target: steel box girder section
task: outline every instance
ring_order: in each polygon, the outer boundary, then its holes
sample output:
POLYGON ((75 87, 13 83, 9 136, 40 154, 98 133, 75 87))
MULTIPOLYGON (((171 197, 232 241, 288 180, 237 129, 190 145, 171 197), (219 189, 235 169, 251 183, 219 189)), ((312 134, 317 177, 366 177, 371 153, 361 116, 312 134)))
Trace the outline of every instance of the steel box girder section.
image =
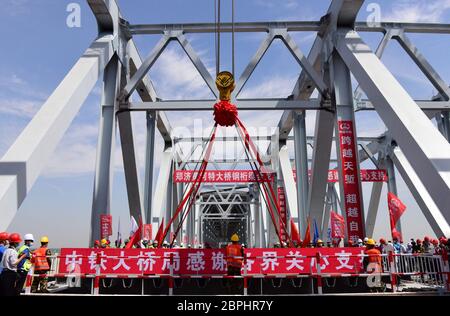
POLYGON ((1 217, 0 230, 6 230, 11 221, 41 172, 45 165, 82 105, 95 85, 114 52, 112 42, 114 38, 112 35, 106 35, 95 40, 72 68, 56 89, 42 106, 38 112, 9 149, 0 161, 0 211, 1 217))
POLYGON ((369 98, 373 101, 374 106, 395 140, 405 154, 420 179, 427 188, 434 201, 445 217, 450 223, 450 213, 447 208, 450 203, 450 145, 419 107, 366 44, 362 40, 356 32, 351 30, 347 30, 340 33, 337 39, 336 48, 369 98))
MULTIPOLYGON (((257 32, 269 33, 272 28, 285 28, 290 32, 317 32, 321 30, 322 21, 270 21, 268 22, 236 22, 234 25, 234 32, 242 33, 257 32)), ((388 29, 393 28, 402 28, 405 32, 414 33, 450 34, 450 24, 424 23, 411 23, 383 22, 373 26, 373 23, 361 22, 355 22, 355 30, 359 32, 384 32, 388 29)), ((213 23, 187 23, 183 24, 135 24, 127 26, 130 33, 134 35, 157 34, 162 34, 168 30, 173 30, 182 31, 186 34, 191 33, 213 33, 217 32, 217 26, 213 23)), ((232 33, 232 23, 221 23, 220 28, 222 33, 232 33)))

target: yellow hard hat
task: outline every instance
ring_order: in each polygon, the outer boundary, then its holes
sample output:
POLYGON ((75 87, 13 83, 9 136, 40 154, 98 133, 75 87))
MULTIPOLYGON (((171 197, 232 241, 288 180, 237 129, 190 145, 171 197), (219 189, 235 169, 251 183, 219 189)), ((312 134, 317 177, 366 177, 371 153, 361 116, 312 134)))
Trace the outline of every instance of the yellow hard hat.
POLYGON ((233 234, 231 237, 231 241, 235 242, 239 241, 239 236, 237 234, 233 234))
POLYGON ((48 237, 47 236, 43 236, 42 238, 41 236, 40 242, 43 243, 48 243, 49 241, 48 237))
POLYGON ((107 244, 107 240, 106 239, 102 239, 101 242, 101 244, 107 244))
POLYGON ((376 244, 374 239, 370 239, 365 243, 368 245, 370 245, 375 246, 376 244))
POLYGON ((317 240, 317 244, 322 243, 323 243, 323 241, 319 239, 317 240))

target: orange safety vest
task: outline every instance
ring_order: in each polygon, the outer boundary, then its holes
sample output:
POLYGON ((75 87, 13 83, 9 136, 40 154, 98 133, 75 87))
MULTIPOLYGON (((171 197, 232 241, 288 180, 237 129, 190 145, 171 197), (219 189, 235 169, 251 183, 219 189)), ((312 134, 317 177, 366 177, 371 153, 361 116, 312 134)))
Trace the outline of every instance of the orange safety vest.
POLYGON ((238 257, 242 257, 242 249, 241 245, 235 244, 231 244, 226 247, 226 250, 227 264, 231 266, 238 267, 240 268, 242 265, 242 258, 235 258, 238 257))
POLYGON ((368 259, 369 263, 377 263, 381 265, 381 253, 378 249, 374 248, 372 249, 366 250, 366 252, 364 252, 368 255, 368 259))
POLYGON ((46 255, 48 248, 41 247, 34 251, 33 256, 34 266, 34 270, 37 271, 41 271, 50 270, 46 255))

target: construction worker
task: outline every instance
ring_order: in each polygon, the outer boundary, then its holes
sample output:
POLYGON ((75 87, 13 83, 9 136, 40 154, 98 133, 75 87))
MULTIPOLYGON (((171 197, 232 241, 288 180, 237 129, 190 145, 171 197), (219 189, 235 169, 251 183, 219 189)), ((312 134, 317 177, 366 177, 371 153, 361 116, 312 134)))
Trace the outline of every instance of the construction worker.
POLYGON ((2 260, 0 264, 3 270, 0 276, 0 296, 14 296, 18 295, 16 288, 16 284, 18 276, 17 271, 17 267, 20 262, 26 257, 25 253, 19 257, 16 249, 22 241, 21 236, 16 233, 12 233, 8 239, 9 243, 9 247, 5 251, 3 255, 2 260))
POLYGON ((422 243, 422 240, 421 239, 417 239, 415 245, 413 245, 413 253, 423 253, 424 251, 422 243))
POLYGON ((229 276, 236 276, 241 275, 241 271, 243 260, 244 255, 244 251, 242 247, 239 243, 239 237, 236 233, 231 236, 231 243, 226 248, 227 271, 229 276))
POLYGON ((380 268, 381 266, 381 252, 375 247, 376 245, 375 241, 373 239, 369 239, 366 243, 366 247, 365 254, 368 256, 364 258, 364 266, 367 270, 368 265, 372 263, 378 264, 380 268))
POLYGON ((367 243, 369 239, 370 238, 366 237, 363 239, 364 246, 366 246, 367 243))
POLYGON ((34 236, 31 234, 24 234, 24 245, 21 246, 18 251, 18 256, 25 254, 25 258, 18 264, 17 269, 18 277, 16 285, 17 294, 18 296, 21 292, 25 283, 27 275, 32 265, 31 261, 32 255, 30 247, 33 245, 34 240, 34 236))
POLYGON ((95 240, 94 245, 94 249, 96 249, 100 248, 100 241, 99 240, 95 240))
POLYGON ((320 239, 318 239, 316 243, 316 247, 319 248, 323 248, 324 244, 322 240, 320 239))
MULTIPOLYGON (((1 232, 0 235, 0 263, 2 259, 4 253, 8 247, 8 242, 9 234, 6 232, 1 232)), ((2 269, 1 264, 0 266, 0 275, 2 271, 2 269)))
MULTIPOLYGON (((41 275, 46 275, 50 271, 51 265, 51 260, 49 256, 51 256, 51 252, 48 248, 48 244, 49 240, 47 236, 43 236, 40 241, 41 247, 34 251, 32 261, 34 264, 34 273, 41 275)), ((34 277, 31 289, 33 293, 39 292, 44 293, 48 293, 47 287, 48 279, 46 276, 42 277, 34 277)))

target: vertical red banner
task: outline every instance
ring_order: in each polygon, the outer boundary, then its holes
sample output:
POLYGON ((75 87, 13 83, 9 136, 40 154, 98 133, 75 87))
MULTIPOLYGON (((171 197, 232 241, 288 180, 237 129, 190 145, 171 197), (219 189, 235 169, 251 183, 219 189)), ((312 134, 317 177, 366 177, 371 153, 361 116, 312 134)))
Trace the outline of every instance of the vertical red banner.
POLYGON ((285 228, 287 227, 287 216, 286 201, 285 192, 283 187, 278 187, 277 191, 278 195, 278 199, 280 207, 280 216, 279 221, 280 233, 283 241, 287 241, 287 233, 288 233, 285 228))
POLYGON ((343 217, 333 211, 331 211, 331 236, 333 239, 338 238, 344 238, 345 236, 345 221, 343 217))
POLYGON ((343 178, 344 205, 347 219, 347 229, 348 239, 354 242, 364 238, 364 230, 363 215, 361 207, 361 197, 360 186, 358 182, 358 177, 357 146, 353 123, 352 121, 343 120, 339 120, 338 124, 339 140, 341 165, 343 178))
POLYGON ((112 215, 106 215, 102 214, 101 216, 100 214, 100 220, 101 230, 100 228, 101 234, 101 238, 103 239, 105 238, 106 239, 110 236, 112 235, 112 215))

